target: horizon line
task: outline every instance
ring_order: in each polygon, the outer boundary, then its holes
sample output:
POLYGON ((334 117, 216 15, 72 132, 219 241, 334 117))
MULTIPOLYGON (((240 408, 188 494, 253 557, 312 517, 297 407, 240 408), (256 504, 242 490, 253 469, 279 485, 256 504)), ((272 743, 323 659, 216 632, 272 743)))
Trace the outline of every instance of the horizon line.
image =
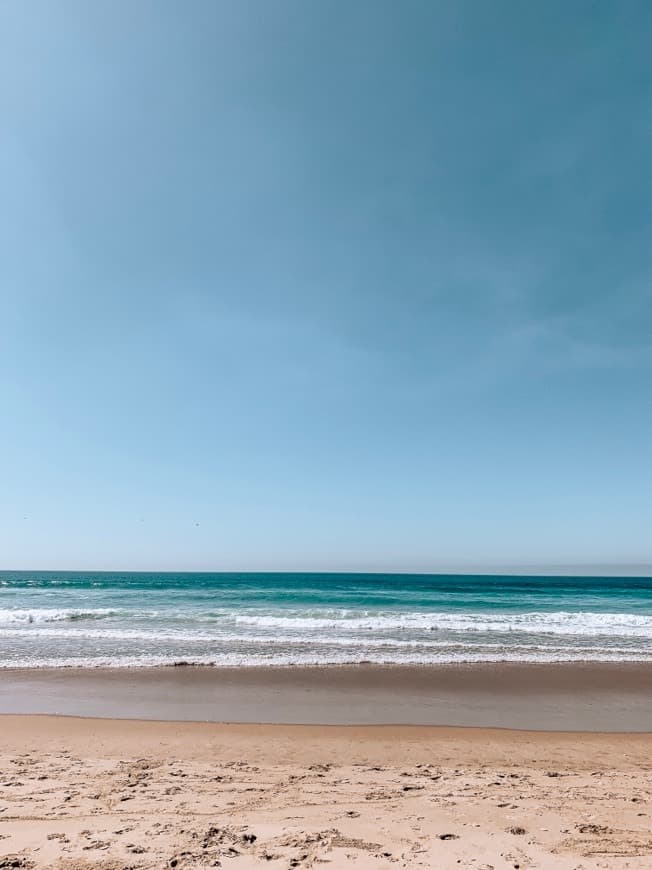
POLYGON ((596 576, 628 578, 652 578, 652 563, 589 563, 549 564, 528 563, 516 565, 502 564, 476 566, 471 565, 440 566, 430 569, 390 568, 385 569, 341 568, 325 569, 303 568, 221 568, 217 569, 197 568, 142 568, 134 569, 121 567, 107 568, 61 568, 57 567, 43 568, 0 568, 0 574, 11 573, 74 573, 113 574, 117 573, 136 574, 287 574, 344 575, 449 576, 516 576, 521 575, 535 577, 555 576, 584 577, 596 576))

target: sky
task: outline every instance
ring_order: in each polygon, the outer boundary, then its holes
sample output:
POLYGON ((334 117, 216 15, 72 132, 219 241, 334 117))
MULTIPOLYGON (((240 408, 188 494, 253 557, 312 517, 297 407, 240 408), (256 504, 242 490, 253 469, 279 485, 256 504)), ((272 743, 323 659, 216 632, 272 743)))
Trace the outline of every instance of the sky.
POLYGON ((2 0, 0 18, 0 567, 9 569, 258 570, 428 570, 519 565, 652 564, 652 63, 649 50, 652 8, 648 2, 510 2, 337 0, 109 0, 2 0))

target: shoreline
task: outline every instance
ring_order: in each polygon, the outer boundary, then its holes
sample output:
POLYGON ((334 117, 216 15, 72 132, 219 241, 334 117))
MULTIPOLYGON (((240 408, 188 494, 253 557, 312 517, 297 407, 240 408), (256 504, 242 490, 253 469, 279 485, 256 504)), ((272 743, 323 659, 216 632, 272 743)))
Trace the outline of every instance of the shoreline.
POLYGON ((497 747, 502 743, 511 751, 515 744, 528 745, 540 741, 561 747, 587 741, 595 747, 619 743, 648 746, 652 758, 652 727, 646 731, 596 731, 533 729, 498 726, 383 723, 365 724, 317 724, 270 722, 233 722, 202 720, 180 720, 94 716, 54 713, 0 713, 0 725, 9 726, 19 724, 24 740, 40 731, 41 726, 28 723, 45 723, 49 736, 73 733, 75 737, 93 734, 94 738, 106 727, 108 733, 121 729, 142 728, 149 736, 151 727, 163 726, 171 729, 176 736, 188 737, 194 729, 206 729, 206 735, 220 736, 222 740, 231 735, 258 737, 264 740, 275 734, 288 739, 318 737, 320 742, 329 737, 335 740, 347 740, 351 746, 358 740, 364 743, 396 739, 417 745, 421 744, 455 742, 493 742, 497 747))
POLYGON ((35 714, 107 719, 183 722, 212 722, 271 725, 360 726, 409 726, 476 727, 541 732, 646 733, 652 731, 652 665, 636 663, 506 664, 466 665, 274 667, 223 668, 198 666, 116 669, 0 669, 0 714, 35 714))
POLYGON ((579 753, 589 769, 599 764, 652 770, 652 732, 547 731, 475 726, 378 724, 362 725, 340 725, 204 722, 74 716, 55 714, 4 714, 0 715, 0 752, 17 751, 35 741, 45 750, 65 750, 69 747, 98 758, 123 757, 125 750, 146 751, 154 757, 202 758, 217 748, 227 755, 236 748, 240 751, 245 746, 250 757, 261 763, 307 761, 315 755, 322 762, 333 762, 343 751, 351 764, 376 761, 385 753, 391 753, 393 762, 400 764, 425 758, 435 748, 439 761, 453 761, 460 752, 488 763, 521 764, 547 769, 553 758, 564 763, 579 753), (532 753, 535 747, 543 751, 540 756, 532 753))
POLYGON ((627 679, 638 672, 641 676, 652 675, 652 660, 595 660, 523 661, 501 660, 423 663, 419 662, 388 662, 378 663, 366 660, 358 662, 328 662, 321 664, 227 664, 195 662, 186 660, 150 665, 104 665, 0 666, 0 674, 30 674, 60 672, 116 674, 125 673, 157 673, 175 671, 202 672, 207 674, 218 673, 246 673, 291 674, 309 672, 313 674, 332 672, 372 675, 393 672, 416 674, 454 673, 458 676, 467 676, 476 671, 501 673, 538 672, 539 676, 548 674, 555 683, 558 676, 576 671, 603 682, 615 673, 627 671, 627 679))

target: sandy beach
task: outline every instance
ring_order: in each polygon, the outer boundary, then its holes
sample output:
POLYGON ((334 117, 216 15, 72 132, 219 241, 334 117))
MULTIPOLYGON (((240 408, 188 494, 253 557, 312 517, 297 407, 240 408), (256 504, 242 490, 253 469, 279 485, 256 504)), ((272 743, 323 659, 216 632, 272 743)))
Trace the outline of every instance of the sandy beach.
POLYGON ((645 667, 432 670, 327 669, 320 675, 290 670, 261 674, 254 669, 230 672, 183 668, 127 672, 4 672, 0 683, 0 867, 117 870, 176 867, 299 868, 320 866, 370 868, 573 868, 648 868, 652 859, 652 737, 649 726, 649 673, 645 667), (388 721, 402 705, 405 720, 453 714, 455 700, 459 718, 474 719, 482 728, 396 724, 256 724, 219 722, 163 721, 174 708, 185 719, 201 708, 211 718, 243 714, 278 720, 323 717, 324 722, 352 721, 364 714, 370 722, 388 721), (502 716, 530 724, 529 731, 487 727, 502 716), (577 731, 567 726, 593 712, 593 730, 577 731), (34 714, 39 704, 41 713, 82 708, 88 717, 34 714), (534 721, 553 721, 565 728, 531 729, 534 721), (617 723, 619 733, 599 733, 603 722, 617 723), (125 718, 136 708, 149 714, 144 719, 125 718))
POLYGON ((371 868, 577 868, 648 868, 652 854, 650 823, 652 735, 561 734, 499 730, 416 727, 271 726, 125 721, 35 716, 3 716, 1 722, 0 867, 123 870, 139 868, 259 867, 298 868, 321 866, 371 868))

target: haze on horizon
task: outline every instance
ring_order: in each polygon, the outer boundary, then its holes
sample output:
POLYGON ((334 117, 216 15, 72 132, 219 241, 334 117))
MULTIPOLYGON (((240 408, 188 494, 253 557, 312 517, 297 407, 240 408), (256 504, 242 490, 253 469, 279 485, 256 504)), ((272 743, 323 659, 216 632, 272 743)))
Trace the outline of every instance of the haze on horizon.
POLYGON ((457 567, 605 565, 647 571, 652 563, 652 285, 650 247, 652 216, 652 83, 649 47, 652 6, 642 2, 406 2, 304 3, 297 0, 168 2, 6 0, 0 7, 0 493, 0 568, 164 570, 439 570, 457 567))

